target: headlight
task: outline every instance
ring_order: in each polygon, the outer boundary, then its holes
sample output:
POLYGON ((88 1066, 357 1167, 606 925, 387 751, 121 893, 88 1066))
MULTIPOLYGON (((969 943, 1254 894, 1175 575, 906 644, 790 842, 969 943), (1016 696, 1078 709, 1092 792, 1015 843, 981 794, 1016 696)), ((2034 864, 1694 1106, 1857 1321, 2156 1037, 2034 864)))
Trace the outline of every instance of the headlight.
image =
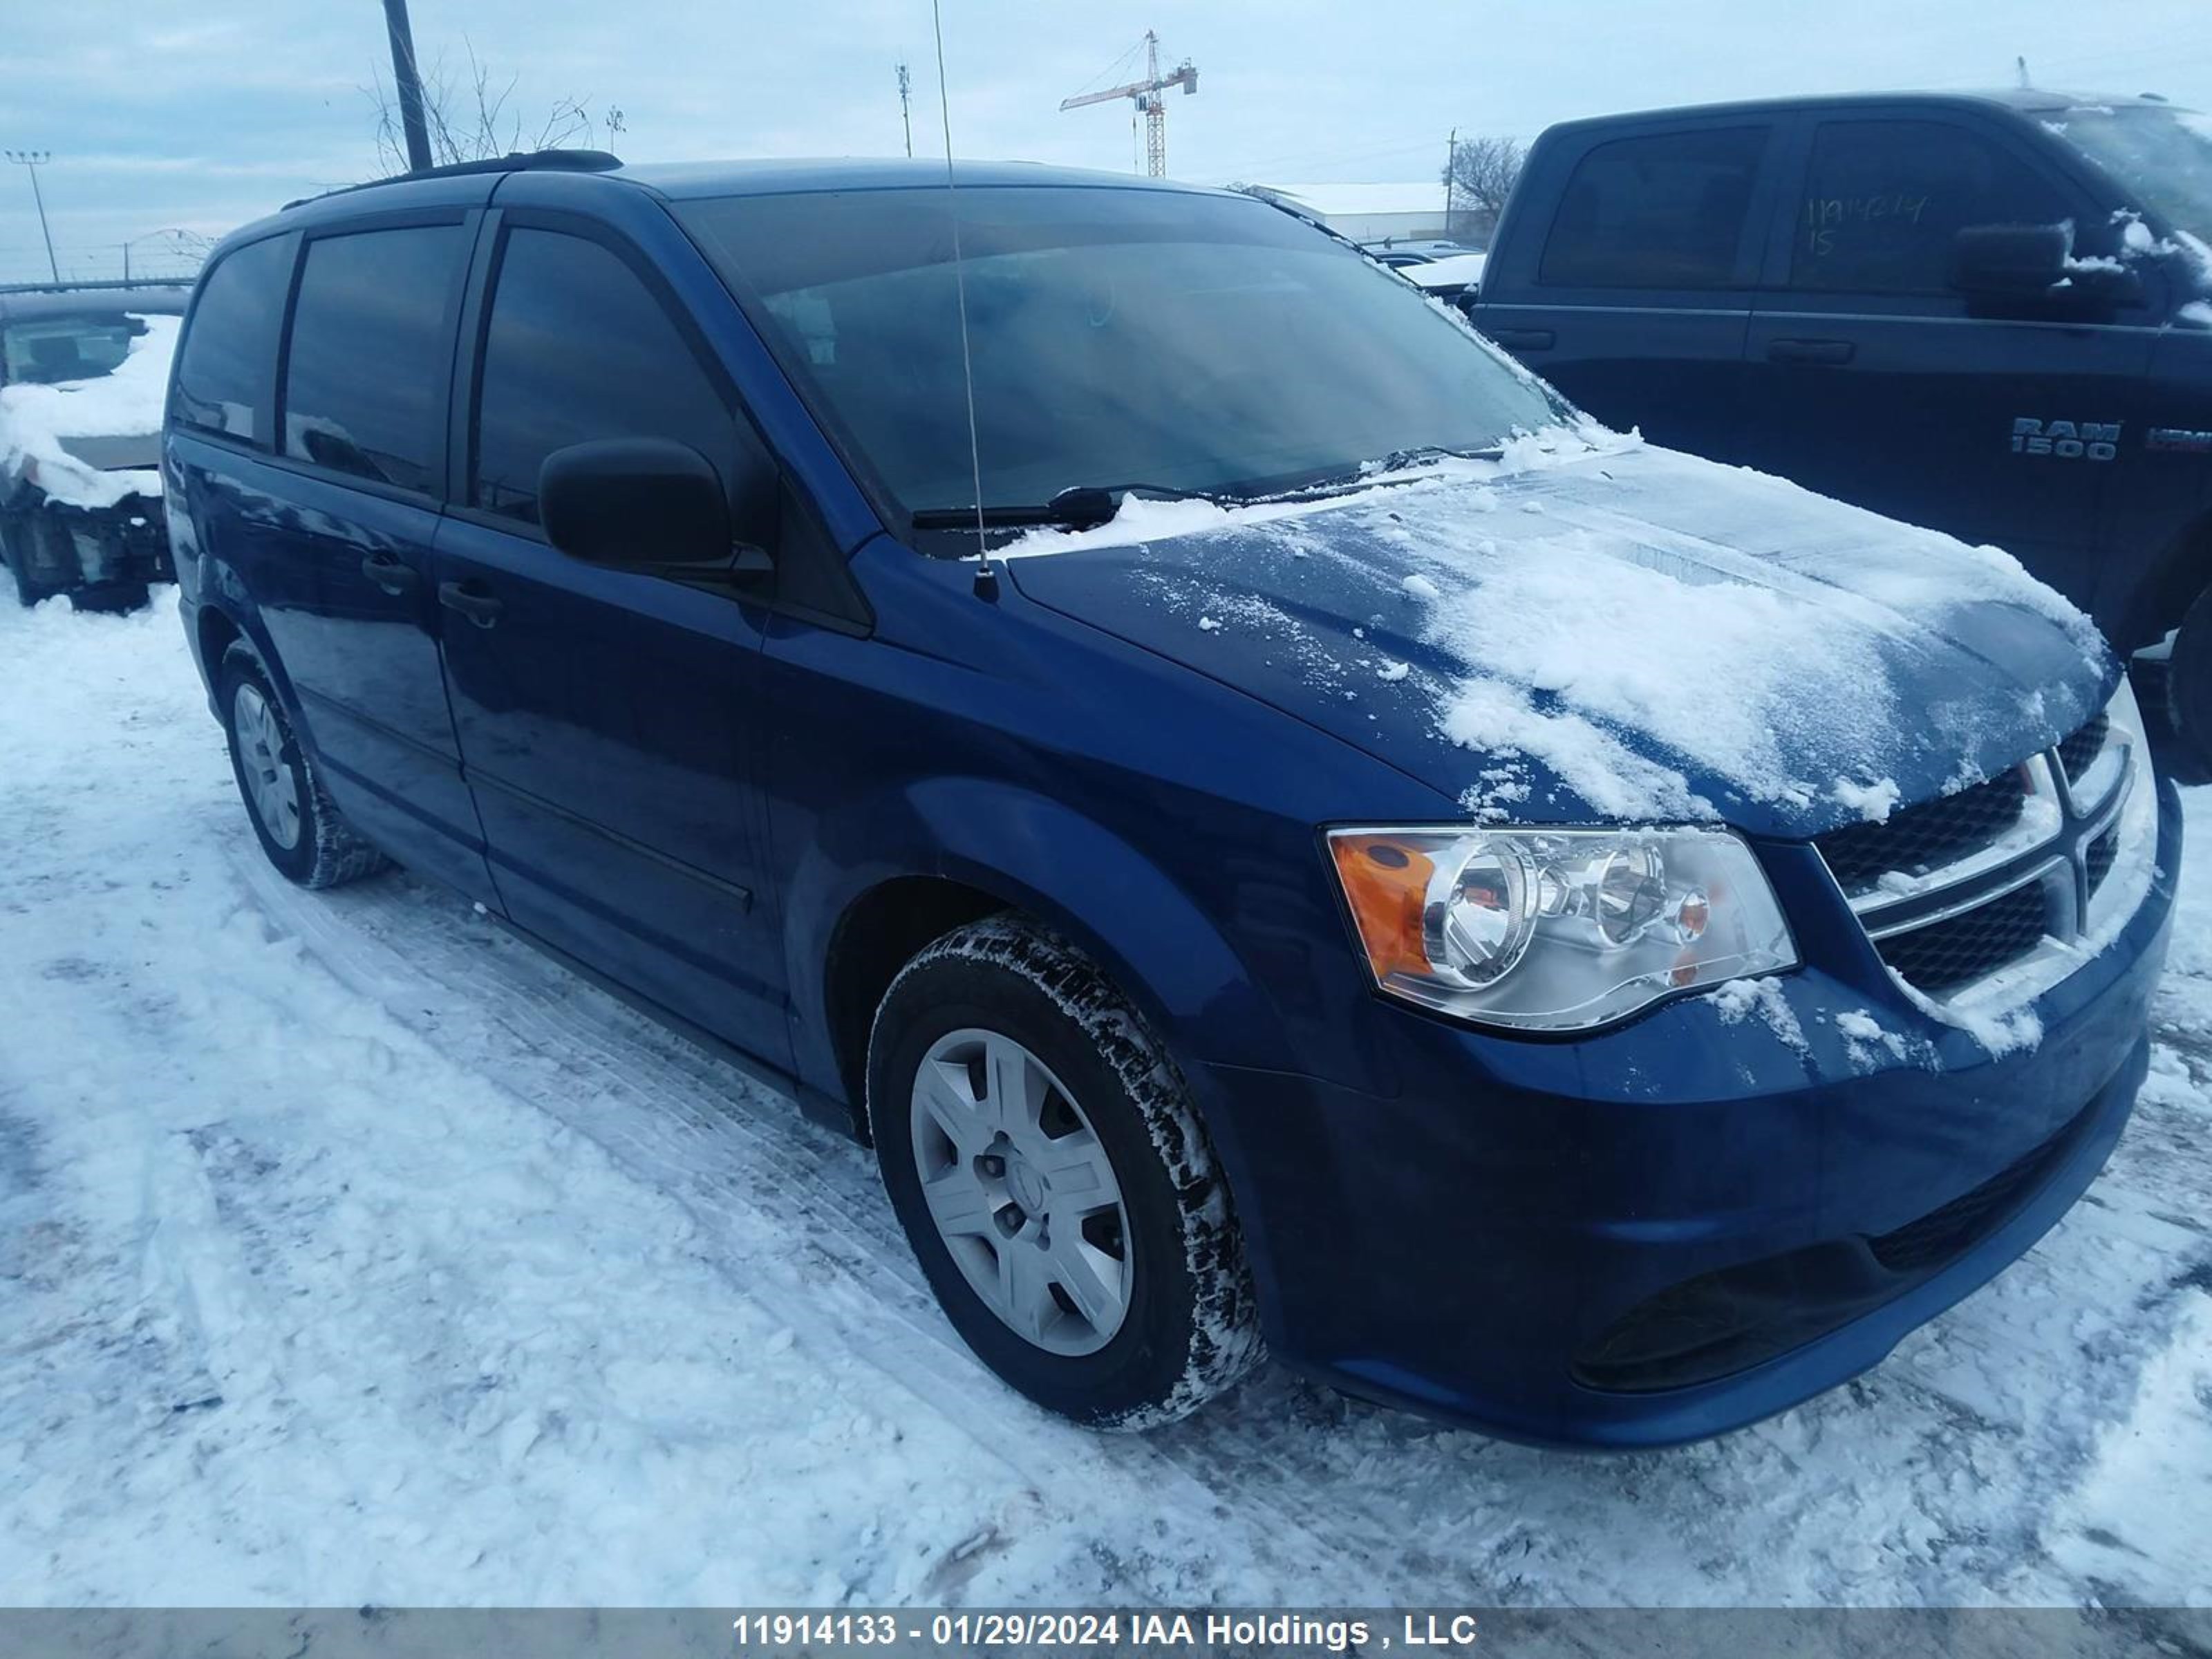
POLYGON ((1602 1024, 1681 990, 1794 967, 1798 961, 1784 918, 1759 864, 1740 838, 1727 830, 1696 828, 1618 830, 1428 828, 1331 830, 1328 847, 1377 986, 1392 995, 1479 1024, 1530 1030, 1565 1031, 1602 1024))

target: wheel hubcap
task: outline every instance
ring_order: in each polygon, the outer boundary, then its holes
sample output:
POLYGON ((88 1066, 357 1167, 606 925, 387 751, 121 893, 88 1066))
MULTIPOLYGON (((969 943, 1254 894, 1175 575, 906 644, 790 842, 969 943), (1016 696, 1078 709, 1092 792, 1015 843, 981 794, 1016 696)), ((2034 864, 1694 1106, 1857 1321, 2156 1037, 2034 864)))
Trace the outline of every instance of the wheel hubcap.
POLYGON ((249 683, 239 685, 234 702, 233 730, 247 799, 262 828, 280 848, 289 851, 298 845, 301 831, 299 797, 292 767, 284 757, 285 734, 276 714, 258 687, 249 683))
POLYGON ((1024 1046, 1000 1033, 963 1029, 939 1039, 923 1060, 914 1083, 911 1133, 925 1205, 940 1237, 972 1289, 1005 1324, 1039 1348, 1068 1356, 1094 1352, 1112 1340, 1127 1316, 1131 1279, 1126 1212, 1113 1167, 1082 1109, 1047 1066, 1024 1046))

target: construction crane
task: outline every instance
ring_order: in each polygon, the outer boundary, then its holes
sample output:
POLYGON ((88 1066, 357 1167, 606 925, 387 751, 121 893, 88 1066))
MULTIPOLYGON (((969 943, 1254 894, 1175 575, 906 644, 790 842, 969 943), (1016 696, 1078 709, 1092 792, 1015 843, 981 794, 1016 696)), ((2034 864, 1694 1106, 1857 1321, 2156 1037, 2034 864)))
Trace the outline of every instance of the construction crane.
POLYGON ((1146 55, 1146 77, 1142 81, 1065 99, 1059 106, 1063 111, 1128 98, 1144 116, 1146 126, 1147 173, 1152 177, 1165 177, 1165 124, 1164 93, 1178 85, 1186 96, 1197 91, 1197 70, 1188 58, 1166 76, 1160 74, 1157 35, 1148 29, 1143 41, 1146 55))

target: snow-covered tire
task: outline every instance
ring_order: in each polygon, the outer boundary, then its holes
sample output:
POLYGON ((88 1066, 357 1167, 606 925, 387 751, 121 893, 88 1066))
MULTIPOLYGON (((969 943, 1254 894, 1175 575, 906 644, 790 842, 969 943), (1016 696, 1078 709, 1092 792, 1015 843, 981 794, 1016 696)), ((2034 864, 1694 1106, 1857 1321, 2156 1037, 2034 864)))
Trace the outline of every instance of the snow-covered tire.
MULTIPOLYGON (((870 1034, 867 1103, 884 1183, 919 1261, 950 1321, 975 1354, 1008 1384, 1046 1408, 1092 1427, 1142 1430, 1180 1419, 1237 1381, 1262 1358, 1251 1283, 1229 1195, 1181 1074, 1142 1019, 1093 963, 1051 933, 1018 917, 1000 916, 960 928, 926 948, 898 974, 880 1004, 870 1034), (978 1293, 923 1196, 921 1144, 929 1134, 923 1066, 945 1066, 946 1047, 980 1036, 1011 1039, 1048 1073, 1049 1111, 1093 1132, 1118 1189, 1110 1236, 1122 1248, 1119 1324, 1090 1352, 1055 1352, 1019 1331, 978 1293)), ((1036 1218, 1048 1230, 1066 1200, 1046 1193, 1036 1218)), ((1071 1323, 1080 1322, 1063 1284, 1049 1285, 1071 1323)), ((998 1255, 1000 1238, 979 1234, 974 1243, 998 1255)))
POLYGON ((301 887, 320 890, 358 879, 385 868, 389 860, 347 823, 328 797, 256 650, 243 640, 232 641, 219 665, 217 699, 240 798, 264 854, 277 872, 301 887))

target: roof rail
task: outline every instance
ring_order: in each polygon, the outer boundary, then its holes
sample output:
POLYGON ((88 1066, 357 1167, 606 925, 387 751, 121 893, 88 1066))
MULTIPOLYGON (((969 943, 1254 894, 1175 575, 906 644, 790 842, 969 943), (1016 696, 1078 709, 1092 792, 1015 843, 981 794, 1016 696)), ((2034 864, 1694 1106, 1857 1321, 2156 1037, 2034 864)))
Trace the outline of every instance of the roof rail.
POLYGON ((452 163, 406 172, 338 188, 316 196, 299 198, 283 204, 286 210, 337 195, 415 180, 529 171, 608 172, 623 167, 622 159, 606 151, 570 149, 549 149, 528 152, 512 152, 501 156, 452 163))

